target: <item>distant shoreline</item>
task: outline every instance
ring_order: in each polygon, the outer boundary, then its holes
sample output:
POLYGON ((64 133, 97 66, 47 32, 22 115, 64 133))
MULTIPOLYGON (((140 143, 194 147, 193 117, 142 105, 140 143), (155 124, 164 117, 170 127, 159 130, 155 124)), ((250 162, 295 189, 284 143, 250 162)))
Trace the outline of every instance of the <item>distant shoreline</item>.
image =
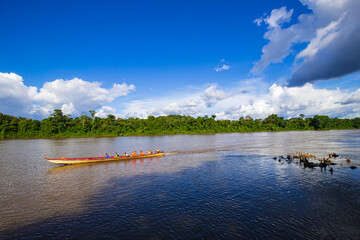
POLYGON ((360 118, 350 119, 329 118, 328 116, 322 116, 316 115, 313 117, 304 118, 304 115, 295 118, 285 119, 274 114, 270 115, 264 119, 253 119, 251 116, 241 117, 237 120, 215 120, 216 115, 200 117, 196 117, 181 115, 171 115, 155 117, 150 115, 147 119, 134 118, 122 119, 109 114, 107 118, 99 118, 92 115, 91 117, 84 115, 74 118, 68 115, 64 115, 61 110, 55 109, 53 114, 46 118, 40 121, 7 115, 0 113, 0 139, 42 139, 65 138, 104 137, 135 136, 153 136, 174 135, 197 134, 234 133, 269 132, 294 131, 319 130, 335 130, 360 129, 360 118))
POLYGON ((360 132, 360 129, 352 128, 354 129, 327 129, 315 130, 311 129, 307 130, 288 130, 266 131, 260 131, 238 132, 227 132, 205 133, 179 133, 169 134, 143 135, 117 135, 119 136, 113 135, 91 136, 61 136, 32 138, 14 138, 0 139, 0 141, 3 140, 26 140, 45 139, 66 139, 87 138, 107 138, 114 137, 112 138, 119 137, 149 137, 166 136, 187 135, 210 135, 221 134, 242 133, 267 133, 274 132, 272 133, 281 132, 299 132, 310 131, 314 132, 331 131, 342 131, 346 130, 350 131, 359 130, 360 132))

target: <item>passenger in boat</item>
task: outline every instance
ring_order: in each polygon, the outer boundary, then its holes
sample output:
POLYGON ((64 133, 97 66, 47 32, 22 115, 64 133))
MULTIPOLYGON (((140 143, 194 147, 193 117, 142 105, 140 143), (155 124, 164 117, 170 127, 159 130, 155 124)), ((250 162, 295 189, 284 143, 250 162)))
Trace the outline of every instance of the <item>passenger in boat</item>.
POLYGON ((110 158, 109 154, 107 152, 105 155, 105 158, 110 158))
POLYGON ((116 158, 120 157, 120 155, 116 152, 115 156, 116 158))
POLYGON ((130 156, 125 152, 123 156, 126 157, 130 156))
POLYGON ((137 155, 136 151, 135 151, 131 153, 132 158, 133 157, 137 156, 137 155))
POLYGON ((149 149, 147 153, 148 155, 152 154, 152 151, 150 150, 149 149))
POLYGON ((140 151, 139 155, 142 155, 140 156, 144 155, 143 151, 140 151))
POLYGON ((156 153, 160 153, 160 149, 158 148, 156 148, 156 153))

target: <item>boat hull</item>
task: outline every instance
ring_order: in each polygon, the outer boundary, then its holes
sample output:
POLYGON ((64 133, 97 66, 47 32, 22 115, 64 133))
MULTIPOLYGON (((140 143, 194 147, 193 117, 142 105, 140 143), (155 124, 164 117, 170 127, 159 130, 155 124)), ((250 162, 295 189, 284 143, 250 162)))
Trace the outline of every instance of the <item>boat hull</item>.
POLYGON ((164 153, 155 153, 153 154, 147 155, 143 155, 124 157, 125 156, 115 157, 113 156, 109 158, 102 157, 86 158, 64 158, 66 159, 60 158, 44 158, 48 161, 55 164, 75 164, 88 163, 103 162, 118 161, 136 159, 144 158, 148 158, 159 157, 164 156, 164 153))

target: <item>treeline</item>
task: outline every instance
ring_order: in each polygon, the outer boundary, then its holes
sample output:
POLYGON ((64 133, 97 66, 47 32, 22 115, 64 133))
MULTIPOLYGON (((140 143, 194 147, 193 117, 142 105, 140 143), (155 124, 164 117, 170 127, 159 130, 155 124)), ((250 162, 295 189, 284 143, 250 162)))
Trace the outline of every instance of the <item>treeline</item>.
POLYGON ((85 114, 73 119, 70 115, 64 115, 61 110, 57 109, 48 117, 40 121, 6 115, 0 113, 0 139, 29 138, 47 138, 70 137, 107 136, 151 135, 184 134, 218 133, 237 132, 278 131, 301 130, 319 130, 342 129, 360 129, 360 118, 350 119, 329 118, 328 116, 323 116, 315 115, 314 117, 306 118, 302 115, 296 118, 286 119, 275 114, 271 115, 264 119, 253 119, 249 116, 241 118, 237 120, 215 120, 215 115, 194 118, 190 116, 176 115, 160 116, 158 117, 150 116, 146 119, 133 118, 123 119, 110 115, 106 118, 101 118, 95 117, 95 111, 89 111, 89 116, 85 114))

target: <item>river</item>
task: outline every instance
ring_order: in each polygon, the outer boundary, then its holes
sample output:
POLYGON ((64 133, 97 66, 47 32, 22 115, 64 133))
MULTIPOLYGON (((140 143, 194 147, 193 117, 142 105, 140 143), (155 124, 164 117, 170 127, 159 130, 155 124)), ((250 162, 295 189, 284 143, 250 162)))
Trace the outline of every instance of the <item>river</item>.
POLYGON ((271 239, 360 239, 360 130, 355 130, 326 131, 272 132, 200 135, 145 136, 137 137, 87 138, 18 140, 0 140, 0 239, 118 239, 122 238, 151 239, 210 239, 214 238, 271 239), (111 154, 158 148, 167 153, 164 157, 103 163, 60 166, 47 162, 43 157, 77 157, 102 156, 107 152, 111 154), (276 156, 289 154, 293 151, 309 152, 320 158, 334 152, 342 156, 335 161, 343 164, 333 166, 334 172, 318 168, 305 168, 298 164, 275 160, 276 156), (344 157, 351 159, 350 164, 344 157), (357 169, 349 168, 357 165, 357 169))

